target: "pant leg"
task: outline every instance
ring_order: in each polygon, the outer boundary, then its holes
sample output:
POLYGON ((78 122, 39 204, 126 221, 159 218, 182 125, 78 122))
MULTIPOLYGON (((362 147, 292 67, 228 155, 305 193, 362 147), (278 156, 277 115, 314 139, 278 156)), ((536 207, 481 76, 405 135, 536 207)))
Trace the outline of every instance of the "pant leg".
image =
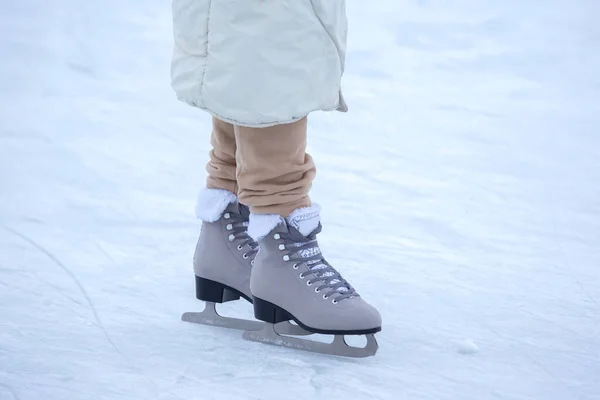
POLYGON ((207 184, 207 188, 224 189, 237 194, 238 188, 236 174, 236 144, 234 126, 230 124, 213 117, 213 128, 211 136, 211 144, 213 148, 209 154, 210 159, 206 167, 208 173, 207 184))
POLYGON ((237 147, 237 181, 239 186, 238 195, 240 202, 249 206, 252 212, 260 214, 278 214, 285 217, 297 208, 310 206, 311 202, 308 194, 317 170, 311 156, 306 153, 307 135, 307 119, 303 118, 297 122, 264 128, 254 128, 235 126, 235 136, 237 147))

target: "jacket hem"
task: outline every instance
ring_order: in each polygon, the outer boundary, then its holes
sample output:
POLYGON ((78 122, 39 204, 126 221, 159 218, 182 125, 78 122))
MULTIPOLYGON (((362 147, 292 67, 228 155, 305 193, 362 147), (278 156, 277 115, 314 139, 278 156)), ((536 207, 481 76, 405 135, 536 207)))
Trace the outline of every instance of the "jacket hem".
POLYGON ((208 113, 214 117, 220 120, 234 125, 255 128, 264 128, 277 125, 281 125, 293 123, 309 115, 310 113, 318 111, 328 112, 335 111, 345 112, 348 108, 342 108, 341 103, 329 108, 315 108, 298 116, 285 119, 259 122, 249 122, 237 120, 236 119, 224 116, 210 109, 205 106, 183 98, 178 96, 179 100, 191 106, 199 109, 208 113))

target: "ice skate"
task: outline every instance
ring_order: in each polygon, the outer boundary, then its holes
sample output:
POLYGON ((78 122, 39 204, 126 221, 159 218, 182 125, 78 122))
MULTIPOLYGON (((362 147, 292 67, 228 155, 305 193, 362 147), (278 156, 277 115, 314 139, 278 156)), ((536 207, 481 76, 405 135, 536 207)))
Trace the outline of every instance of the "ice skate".
MULTIPOLYGON (((226 317, 219 315, 216 308, 216 304, 243 299, 253 303, 249 286, 251 269, 259 246, 247 233, 248 218, 250 213, 248 207, 239 203, 234 193, 216 189, 208 189, 201 192, 196 212, 203 221, 200 235, 194 255, 194 265, 196 298, 205 302, 205 309, 200 312, 187 312, 182 315, 182 321, 241 330, 261 330, 265 324, 260 321, 226 317)), ((277 325, 279 332, 300 335, 309 334, 297 326, 287 323, 277 325)))
POLYGON ((352 357, 365 357, 374 355, 379 347, 373 334, 381 330, 381 317, 377 310, 363 300, 355 290, 322 256, 316 238, 321 229, 318 207, 311 207, 294 211, 287 220, 273 215, 251 215, 251 234, 256 238, 260 238, 261 232, 268 231, 267 235, 259 239, 260 250, 255 260, 250 285, 254 300, 255 317, 267 323, 261 331, 246 331, 242 337, 249 340, 321 353, 352 357), (323 343, 287 336, 277 331, 274 325, 292 320, 305 330, 314 333, 335 335, 333 343, 323 343), (363 348, 349 346, 344 339, 344 335, 366 335, 367 343, 363 348))

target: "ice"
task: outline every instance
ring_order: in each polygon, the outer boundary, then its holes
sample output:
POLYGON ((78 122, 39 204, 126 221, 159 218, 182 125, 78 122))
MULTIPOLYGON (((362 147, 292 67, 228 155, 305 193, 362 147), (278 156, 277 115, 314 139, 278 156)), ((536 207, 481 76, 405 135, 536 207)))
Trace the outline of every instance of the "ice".
MULTIPOLYGON (((325 257, 384 315, 378 355, 365 360, 348 360, 245 342, 238 332, 180 322, 181 312, 203 309, 194 297, 191 261, 200 223, 193 214, 196 196, 204 181, 211 118, 177 101, 169 85, 169 65, 172 48, 170 2, 155 0, 105 1, 23 0, 0 2, 0 400, 268 399, 587 400, 600 399, 600 24, 600 3, 594 0, 503 1, 443 0, 348 0, 350 27, 344 90, 350 113, 314 113, 310 118, 310 150, 319 168, 311 197, 322 206, 323 233, 318 237, 325 257), (468 355, 460 353, 467 340, 480 349, 468 355)), ((251 317, 249 305, 240 302, 223 308, 230 316, 251 317)))

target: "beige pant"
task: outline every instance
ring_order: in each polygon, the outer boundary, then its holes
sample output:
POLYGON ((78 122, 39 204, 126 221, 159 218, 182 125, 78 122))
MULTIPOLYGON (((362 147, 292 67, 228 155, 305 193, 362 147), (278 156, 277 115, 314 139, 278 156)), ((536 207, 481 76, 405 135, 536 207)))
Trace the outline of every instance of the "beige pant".
POLYGON ((213 118, 213 128, 211 142, 213 148, 210 152, 210 160, 206 167, 208 172, 207 187, 223 189, 236 193, 241 203, 249 206, 254 213, 288 215, 297 208, 310 206, 311 202, 308 193, 316 173, 315 165, 310 155, 306 153, 307 133, 307 119, 303 118, 295 123, 279 125, 265 128, 252 128, 233 125, 213 118))

